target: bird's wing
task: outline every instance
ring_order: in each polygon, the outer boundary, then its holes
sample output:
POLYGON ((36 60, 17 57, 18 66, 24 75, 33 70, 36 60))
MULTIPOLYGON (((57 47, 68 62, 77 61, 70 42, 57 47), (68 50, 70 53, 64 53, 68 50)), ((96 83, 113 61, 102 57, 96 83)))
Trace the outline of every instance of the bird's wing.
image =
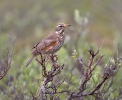
POLYGON ((51 47, 56 45, 58 41, 57 35, 51 34, 49 35, 45 38, 36 44, 33 48, 36 48, 38 51, 49 50, 51 47))

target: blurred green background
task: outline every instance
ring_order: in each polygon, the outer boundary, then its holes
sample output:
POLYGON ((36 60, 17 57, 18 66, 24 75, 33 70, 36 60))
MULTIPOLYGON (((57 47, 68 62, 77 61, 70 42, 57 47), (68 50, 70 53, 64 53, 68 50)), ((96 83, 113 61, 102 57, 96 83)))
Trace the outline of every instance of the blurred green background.
MULTIPOLYGON (((77 52, 79 57, 83 57, 84 59, 88 59, 86 53, 90 46, 93 45, 95 50, 100 47, 104 39, 104 45, 102 49, 101 53, 105 54, 104 61, 102 62, 106 63, 111 55, 116 56, 117 45, 119 42, 120 50, 119 54, 121 57, 122 43, 121 37, 122 27, 122 0, 49 0, 0 0, 0 56, 1 60, 5 57, 6 51, 5 53, 6 48, 10 48, 11 44, 6 34, 9 34, 12 38, 17 37, 16 41, 14 51, 12 64, 10 69, 7 74, 0 82, 0 97, 3 100, 30 100, 31 97, 30 90, 34 93, 36 93, 38 86, 42 82, 36 79, 41 77, 41 66, 34 60, 27 69, 25 66, 26 62, 31 55, 31 47, 34 45, 44 37, 54 31, 57 24, 61 22, 71 24, 71 28, 67 29, 65 33, 66 37, 64 45, 61 50, 57 53, 59 56, 59 63, 67 63, 65 68, 60 77, 62 78, 70 76, 70 72, 71 70, 74 76, 72 80, 73 84, 71 87, 76 86, 74 89, 77 89, 82 70, 80 67, 81 66, 76 60, 71 57, 75 49, 77 52), (65 73, 68 71, 69 73, 65 73), (76 73, 79 72, 79 74, 76 73)), ((116 88, 117 92, 122 84, 121 72, 116 75, 116 81, 112 88, 116 88)), ((112 99, 116 98, 118 92, 113 97, 114 91, 111 97, 112 99)), ((120 67, 120 71, 122 70, 120 67)), ((100 68, 99 71, 100 74, 100 68)))

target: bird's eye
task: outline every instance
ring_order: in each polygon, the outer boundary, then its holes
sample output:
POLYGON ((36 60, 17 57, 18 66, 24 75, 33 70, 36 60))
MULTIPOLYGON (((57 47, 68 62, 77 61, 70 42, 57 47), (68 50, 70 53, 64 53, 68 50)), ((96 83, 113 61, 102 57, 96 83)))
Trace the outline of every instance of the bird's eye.
POLYGON ((61 28, 65 26, 61 25, 58 25, 57 28, 60 27, 61 28))
POLYGON ((62 25, 59 27, 64 27, 62 25))

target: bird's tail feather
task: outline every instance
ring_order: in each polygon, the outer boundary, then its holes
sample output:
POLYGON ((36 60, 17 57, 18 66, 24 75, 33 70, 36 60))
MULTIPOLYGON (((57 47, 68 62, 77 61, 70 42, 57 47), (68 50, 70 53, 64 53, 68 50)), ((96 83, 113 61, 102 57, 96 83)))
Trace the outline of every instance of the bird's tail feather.
POLYGON ((36 56, 32 55, 32 57, 27 61, 26 66, 27 67, 34 58, 36 56))

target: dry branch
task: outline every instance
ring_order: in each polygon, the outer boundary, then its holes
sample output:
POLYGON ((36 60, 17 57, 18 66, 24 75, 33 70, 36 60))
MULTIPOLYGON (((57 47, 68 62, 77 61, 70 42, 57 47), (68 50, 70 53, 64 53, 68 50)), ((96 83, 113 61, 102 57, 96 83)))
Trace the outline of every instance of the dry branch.
POLYGON ((6 66, 4 66, 1 62, 1 68, 4 70, 1 70, 2 75, 1 73, 0 76, 0 80, 6 75, 9 69, 11 64, 12 58, 14 47, 15 39, 17 38, 12 39, 8 34, 9 39, 12 41, 12 48, 9 52, 9 50, 7 50, 6 59, 5 57, 6 66))
MULTIPOLYGON (((90 55, 89 58, 88 65, 85 61, 84 62, 82 58, 78 58, 78 61, 82 62, 83 65, 86 66, 86 69, 82 78, 82 81, 79 87, 79 90, 76 92, 74 92, 70 93, 69 97, 66 99, 69 100, 76 98, 80 98, 78 99, 82 98, 82 99, 87 96, 90 95, 96 96, 94 95, 97 94, 101 94, 107 92, 113 83, 113 77, 117 74, 118 70, 118 64, 117 62, 116 64, 117 60, 114 65, 108 64, 107 68, 104 69, 104 72, 102 76, 102 81, 98 83, 99 84, 95 86, 97 87, 92 88, 94 89, 88 92, 86 92, 84 91, 88 88, 87 85, 93 74, 93 72, 99 64, 102 59, 104 56, 103 54, 97 58, 95 57, 98 55, 101 49, 101 47, 98 49, 96 53, 94 52, 92 47, 91 46, 89 51, 88 49, 90 55), (112 81, 111 82, 106 90, 102 89, 104 90, 100 92, 98 92, 98 90, 100 91, 100 89, 104 84, 110 77, 112 77, 112 81), (96 61, 95 59, 96 58, 96 61)), ((96 97, 97 99, 97 96, 96 97)))
MULTIPOLYGON (((113 79, 116 74, 117 74, 118 70, 118 64, 119 62, 117 61, 116 60, 114 64, 111 64, 110 59, 109 60, 106 69, 104 64, 104 71, 101 78, 101 81, 98 82, 96 86, 95 86, 91 89, 88 90, 90 91, 86 91, 89 87, 88 83, 93 75, 94 70, 97 68, 104 56, 103 54, 99 55, 101 49, 103 45, 102 43, 102 46, 95 52, 93 49, 93 47, 90 47, 90 50, 88 50, 89 54, 89 61, 87 62, 82 59, 83 58, 78 58, 76 59, 80 62, 82 62, 82 66, 85 66, 86 70, 85 68, 82 78, 81 76, 82 80, 82 81, 80 85, 79 86, 78 90, 76 91, 69 90, 70 84, 71 86, 70 82, 73 75, 71 71, 71 77, 69 77, 68 81, 67 88, 63 89, 64 90, 58 91, 58 90, 63 83, 64 83, 65 79, 61 81, 58 82, 58 84, 54 84, 53 81, 55 77, 61 73, 65 65, 66 64, 59 65, 57 61, 58 61, 58 57, 55 55, 50 55, 51 65, 52 65, 50 70, 47 70, 46 67, 46 60, 40 53, 41 60, 37 59, 39 58, 36 59, 38 63, 42 66, 42 75, 44 78, 44 79, 39 89, 38 97, 36 97, 36 98, 32 95, 35 100, 48 100, 46 99, 55 100, 59 100, 61 99, 57 96, 60 94, 62 94, 66 93, 68 97, 67 96, 66 100, 70 100, 75 99, 82 100, 86 97, 91 95, 95 97, 96 99, 101 98, 102 94, 105 94, 109 89, 112 85, 113 83, 113 79), (104 87, 107 80, 109 81, 111 79, 110 83, 107 83, 108 87, 105 89, 104 87)), ((118 57, 117 60, 119 60, 118 57)), ((121 95, 120 96, 121 98, 121 95)))
POLYGON ((44 78, 44 79, 39 89, 39 91, 37 99, 41 100, 45 100, 43 99, 48 97, 45 95, 49 95, 50 96, 50 100, 54 100, 54 98, 56 98, 55 94, 60 94, 66 92, 70 92, 67 90, 58 91, 58 88, 62 85, 65 80, 65 78, 62 82, 61 80, 58 84, 53 84, 53 79, 62 72, 63 68, 64 68, 65 64, 60 65, 57 63, 58 59, 58 56, 56 55, 50 55, 51 65, 52 65, 50 70, 48 70, 47 71, 46 66, 45 62, 46 64, 46 59, 40 54, 41 59, 36 58, 36 61, 41 65, 42 69, 42 75, 44 78), (49 84, 50 83, 52 84, 49 84))

